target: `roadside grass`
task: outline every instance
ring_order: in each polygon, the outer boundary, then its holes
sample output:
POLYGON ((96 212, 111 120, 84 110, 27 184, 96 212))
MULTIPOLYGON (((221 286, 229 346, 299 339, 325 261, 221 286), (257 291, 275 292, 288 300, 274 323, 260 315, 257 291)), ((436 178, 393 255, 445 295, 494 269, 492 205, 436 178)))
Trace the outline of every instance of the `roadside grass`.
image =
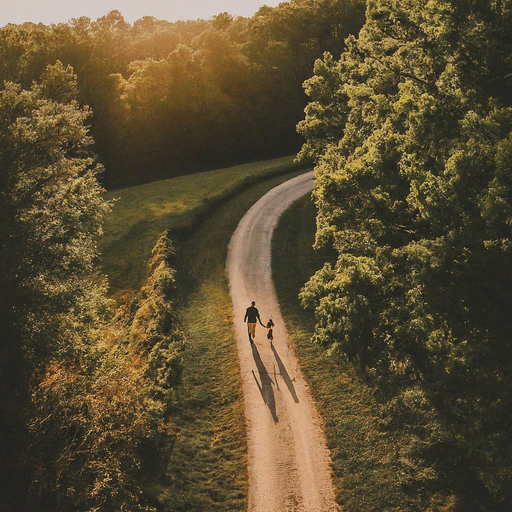
POLYGON ((181 293, 179 314, 187 340, 183 363, 184 367, 183 382, 178 401, 173 412, 173 419, 178 435, 171 456, 165 482, 159 489, 161 509, 167 512, 191 512, 246 511, 248 486, 246 434, 238 356, 234 337, 232 305, 225 269, 228 242, 239 221, 252 204, 273 187, 300 173, 296 172, 264 181, 236 195, 213 211, 179 246, 178 280, 181 293))
POLYGON ((313 313, 302 309, 298 299, 300 289, 313 273, 323 266, 323 261, 334 261, 334 254, 325 250, 319 253, 313 250, 315 226, 315 207, 308 196, 299 200, 283 214, 274 233, 272 244, 272 256, 273 278, 284 318, 302 370, 309 381, 321 415, 325 423, 325 429, 333 465, 333 476, 338 502, 344 512, 376 511, 422 510, 411 496, 406 494, 400 483, 400 472, 395 464, 400 433, 384 432, 378 427, 381 417, 378 404, 372 395, 372 391, 356 375, 348 362, 340 358, 327 356, 325 348, 315 343, 312 338, 315 322, 313 313))
POLYGON ((294 157, 290 156, 277 159, 235 166, 228 168, 169 179, 131 187, 106 193, 105 198, 115 201, 113 214, 107 218, 104 228, 104 235, 100 242, 101 262, 103 270, 108 276, 112 292, 117 295, 132 294, 140 288, 146 278, 146 267, 151 255, 151 251, 159 236, 164 230, 169 229, 173 238, 182 237, 192 231, 214 208, 255 183, 299 169, 299 165, 293 162, 294 157))
MULTIPOLYGON (((180 183, 180 189, 173 189, 173 179, 112 193, 122 197, 126 228, 114 226, 122 221, 118 219, 113 223, 109 248, 115 261, 115 250, 126 250, 126 268, 117 275, 122 286, 135 288, 142 279, 148 259, 142 253, 131 256, 129 251, 139 245, 149 252, 163 229, 171 229, 180 239, 178 246, 179 314, 187 341, 183 359, 183 382, 172 416, 177 435, 164 480, 153 486, 153 494, 158 495, 159 509, 166 512, 231 512, 247 510, 248 481, 246 431, 237 351, 234 339, 232 308, 225 268, 229 240, 243 214, 268 190, 303 171, 298 170, 284 175, 285 170, 294 168, 289 158, 288 164, 278 170, 247 168, 247 176, 240 181, 232 176, 232 170, 214 171, 218 176, 202 177, 204 189, 192 181, 180 183), (186 206, 179 212, 165 196, 169 192, 186 206), (138 236, 134 227, 139 225, 144 237, 130 243, 129 236, 138 236), (157 220, 150 220, 146 210, 162 212, 157 220), (131 275, 128 267, 136 263, 141 267, 131 275), (196 193, 207 199, 199 201, 193 197, 196 193), (273 173, 279 176, 264 180, 273 173), (190 229, 189 237, 182 236, 190 229)), ((333 464, 333 473, 338 502, 345 511, 420 510, 401 489, 397 469, 393 463, 396 451, 393 440, 379 429, 380 410, 369 389, 359 380, 346 361, 327 357, 324 349, 313 342, 314 319, 312 314, 302 310, 297 297, 300 288, 325 260, 334 258, 329 252, 317 253, 312 249, 315 227, 314 208, 309 198, 303 198, 284 213, 277 227, 273 242, 273 273, 281 308, 302 368, 310 383, 324 423, 333 464)))

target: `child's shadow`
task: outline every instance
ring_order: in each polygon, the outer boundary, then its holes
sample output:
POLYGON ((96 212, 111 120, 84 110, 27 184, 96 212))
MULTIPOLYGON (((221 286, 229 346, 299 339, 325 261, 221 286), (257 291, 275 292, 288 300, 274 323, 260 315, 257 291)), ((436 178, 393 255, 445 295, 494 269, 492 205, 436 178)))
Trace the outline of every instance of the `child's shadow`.
POLYGON ((262 361, 256 346, 253 343, 252 349, 254 360, 256 364, 260 379, 260 383, 255 374, 254 369, 252 372, 265 404, 267 405, 272 415, 274 421, 276 424, 279 420, 276 412, 276 408, 274 392, 272 386, 273 382, 268 373, 262 361))
POLYGON ((295 403, 299 403, 299 399, 296 392, 292 381, 278 353, 273 344, 272 343, 271 347, 278 365, 279 371, 280 374, 288 388, 295 402, 295 403))

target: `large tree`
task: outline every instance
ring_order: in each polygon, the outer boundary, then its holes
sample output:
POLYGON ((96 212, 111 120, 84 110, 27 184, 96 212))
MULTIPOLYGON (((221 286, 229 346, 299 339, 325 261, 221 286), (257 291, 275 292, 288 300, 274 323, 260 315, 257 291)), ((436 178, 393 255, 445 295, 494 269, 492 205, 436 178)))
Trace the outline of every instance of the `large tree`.
MULTIPOLYGON (((88 339, 87 325, 100 317, 100 312, 106 305, 102 279, 92 271, 96 255, 96 238, 100 230, 102 219, 109 207, 101 197, 101 189, 96 179, 97 170, 87 149, 91 142, 84 124, 88 111, 78 107, 75 99, 76 79, 71 69, 58 64, 48 67, 39 81, 26 90, 14 82, 5 82, 0 92, 0 274, 0 330, 2 334, 0 383, 3 406, 0 422, 2 426, 3 482, 10 476, 16 484, 22 487, 30 482, 33 474, 26 448, 32 444, 28 430, 35 413, 31 405, 32 395, 39 379, 46 371, 49 364, 60 356, 68 360, 85 348, 72 345, 77 338, 86 346, 88 339)), ((6 488, 5 499, 10 495, 6 488)))
POLYGON ((315 64, 315 76, 305 84, 311 100, 299 129, 307 139, 303 152, 316 158, 317 244, 332 243, 339 254, 336 266, 327 265, 312 278, 301 294, 304 303, 316 309, 318 339, 354 362, 366 377, 376 382, 389 404, 390 421, 399 422, 414 440, 416 462, 409 464, 414 492, 421 488, 436 499, 455 510, 505 510, 512 498, 511 378, 512 348, 509 314, 512 303, 512 100, 510 85, 512 73, 511 2, 384 0, 369 2, 366 23, 358 38, 348 40, 348 51, 336 62, 329 54, 315 64))
POLYGON ((147 285, 130 308, 120 308, 112 321, 113 308, 106 292, 106 279, 99 274, 97 243, 103 219, 111 206, 104 201, 97 176, 100 169, 89 149, 92 142, 85 122, 91 112, 77 104, 76 78, 72 69, 58 62, 49 66, 28 89, 13 81, 4 82, 0 90, 0 394, 0 471, 1 509, 7 511, 150 510, 141 489, 140 470, 146 461, 152 468, 163 455, 157 446, 169 446, 171 433, 168 417, 174 387, 179 381, 181 339, 171 301, 174 288, 174 272, 169 265, 174 249, 165 235, 155 249, 147 285))

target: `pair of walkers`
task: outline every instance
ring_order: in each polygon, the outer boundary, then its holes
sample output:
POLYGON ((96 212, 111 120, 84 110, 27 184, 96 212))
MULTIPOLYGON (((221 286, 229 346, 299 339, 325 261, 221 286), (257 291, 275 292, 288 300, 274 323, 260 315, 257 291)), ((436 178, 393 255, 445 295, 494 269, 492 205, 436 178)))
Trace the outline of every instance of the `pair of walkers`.
POLYGON ((273 332, 274 322, 270 318, 266 326, 262 323, 258 309, 255 306, 255 301, 251 301, 251 306, 247 308, 244 319, 244 322, 247 322, 249 340, 251 344, 254 343, 255 331, 257 322, 259 322, 261 326, 266 327, 268 331, 267 334, 267 339, 269 339, 271 344, 273 341, 273 332))

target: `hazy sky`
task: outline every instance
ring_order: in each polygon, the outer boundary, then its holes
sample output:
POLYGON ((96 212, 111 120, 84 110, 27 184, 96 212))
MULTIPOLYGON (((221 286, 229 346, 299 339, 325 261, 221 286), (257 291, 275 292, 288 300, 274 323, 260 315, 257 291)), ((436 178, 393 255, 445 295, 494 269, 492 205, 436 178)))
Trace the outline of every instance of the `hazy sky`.
POLYGON ((152 16, 156 18, 172 21, 202 18, 207 19, 222 12, 227 12, 234 15, 251 16, 263 5, 276 6, 283 0, 0 0, 0 28, 8 23, 39 22, 46 24, 62 22, 66 22, 75 17, 86 16, 94 20, 115 9, 121 12, 127 22, 131 23, 145 16, 152 16))

